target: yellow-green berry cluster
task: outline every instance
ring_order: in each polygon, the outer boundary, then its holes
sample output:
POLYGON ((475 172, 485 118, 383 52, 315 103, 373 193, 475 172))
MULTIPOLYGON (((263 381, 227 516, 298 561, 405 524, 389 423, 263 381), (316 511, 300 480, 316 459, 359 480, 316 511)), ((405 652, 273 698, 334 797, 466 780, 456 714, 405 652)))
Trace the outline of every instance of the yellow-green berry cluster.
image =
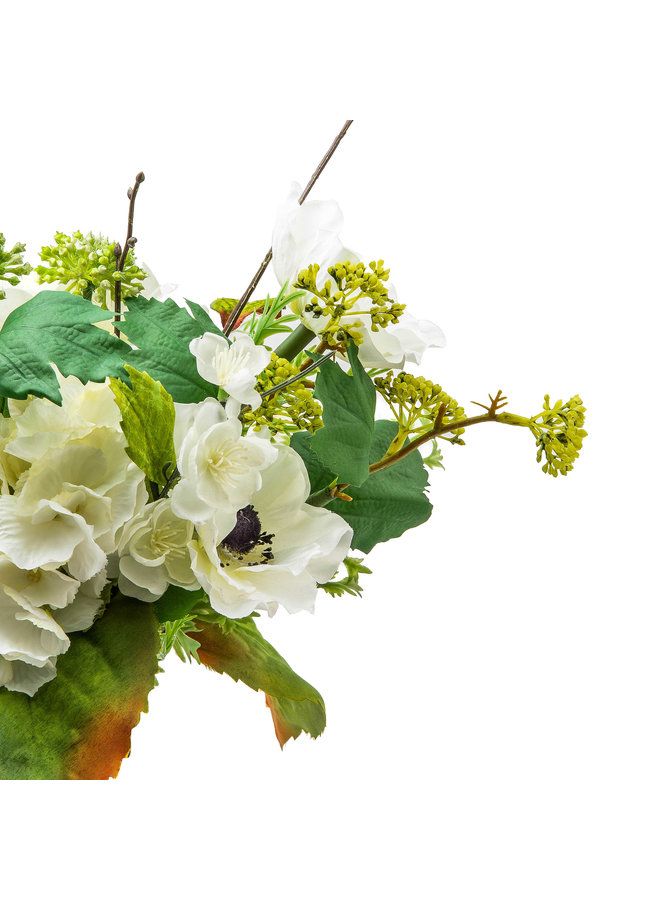
MULTIPOLYGON (((321 405, 314 398, 311 390, 299 381, 269 395, 255 411, 250 408, 243 411, 242 418, 245 425, 254 427, 258 430, 264 426, 275 432, 291 432, 299 430, 306 430, 313 433, 323 426, 321 405)), ((273 352, 270 363, 258 378, 257 391, 263 393, 281 384, 300 373, 300 369, 287 360, 279 357, 273 352)))
POLYGON ((559 474, 565 475, 572 469, 582 447, 583 440, 587 433, 584 428, 586 410, 579 396, 574 396, 564 405, 560 399, 551 407, 549 395, 544 397, 544 407, 542 412, 530 420, 530 427, 536 438, 537 446, 537 461, 541 462, 544 455, 546 460, 542 467, 543 471, 555 477, 559 474))
MULTIPOLYGON (((434 426, 448 425, 465 418, 465 410, 438 385, 420 376, 411 375, 407 372, 400 372, 397 376, 391 371, 381 377, 374 379, 375 388, 388 404, 399 424, 399 436, 396 442, 400 444, 409 434, 419 434, 429 430, 429 425, 434 426)), ((466 430, 458 427, 453 433, 453 441, 466 430)))
POLYGON ((70 236, 57 231, 53 244, 42 248, 40 256, 45 265, 36 266, 35 270, 41 283, 62 283, 67 291, 93 299, 105 309, 114 296, 115 282, 120 281, 122 299, 139 295, 147 274, 137 266, 133 251, 129 249, 123 271, 117 271, 117 260, 114 254, 114 243, 102 235, 85 234, 75 230, 70 236))
POLYGON ((359 345, 363 339, 360 329, 364 319, 371 318, 370 328, 374 332, 389 325, 398 323, 405 307, 389 296, 385 283, 389 277, 389 270, 385 269, 383 261, 373 261, 367 266, 364 262, 353 263, 346 261, 329 268, 328 272, 331 277, 320 288, 317 284, 320 268, 318 264, 313 264, 300 272, 294 286, 311 294, 304 307, 305 312, 317 319, 327 319, 319 335, 331 346, 347 346, 351 337, 359 345))
MULTIPOLYGON (((25 244, 20 243, 16 243, 11 249, 5 250, 6 239, 4 234, 0 233, 0 280, 8 283, 13 286, 18 285, 21 276, 31 273, 31 266, 23 261, 22 255, 25 251, 25 244)), ((6 295, 4 290, 0 289, 0 299, 4 299, 6 295)))

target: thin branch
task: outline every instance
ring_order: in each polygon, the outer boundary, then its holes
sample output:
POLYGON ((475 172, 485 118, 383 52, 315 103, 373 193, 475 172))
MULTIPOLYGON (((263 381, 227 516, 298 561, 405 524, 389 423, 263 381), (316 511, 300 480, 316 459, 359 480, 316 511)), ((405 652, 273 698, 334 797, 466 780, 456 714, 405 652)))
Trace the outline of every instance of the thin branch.
POLYGON ((260 394, 262 400, 278 392, 284 388, 306 377, 310 372, 319 367, 325 362, 333 358, 335 351, 333 351, 315 361, 310 360, 310 365, 302 370, 297 374, 283 382, 260 394))
MULTIPOLYGON (((231 312, 224 329, 225 334, 229 335, 236 326, 243 310, 257 286, 272 259, 272 246, 267 253, 244 293, 231 312)), ((298 203, 302 205, 339 145, 354 120, 347 120, 339 133, 322 159, 299 198, 298 203)))
MULTIPOLYGON (((133 230, 135 202, 140 184, 145 180, 145 176, 143 172, 139 172, 136 177, 134 187, 128 189, 129 206, 127 232, 123 250, 118 242, 115 246, 115 256, 117 260, 116 271, 121 272, 123 271, 129 249, 135 246, 137 239, 133 237, 133 230)), ((121 279, 115 280, 114 295, 114 332, 115 336, 119 337, 119 330, 118 325, 121 315, 121 279)))

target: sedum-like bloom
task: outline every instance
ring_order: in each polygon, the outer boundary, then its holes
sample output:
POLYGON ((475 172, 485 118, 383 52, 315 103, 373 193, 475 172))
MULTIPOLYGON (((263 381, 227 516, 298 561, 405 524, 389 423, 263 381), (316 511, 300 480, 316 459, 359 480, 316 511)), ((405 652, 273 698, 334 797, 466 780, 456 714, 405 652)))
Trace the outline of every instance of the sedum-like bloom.
POLYGON ((119 590, 125 595, 149 602, 157 600, 171 584, 190 590, 200 587, 191 569, 189 543, 192 539, 194 528, 192 522, 181 519, 173 513, 170 498, 165 498, 148 505, 123 528, 118 547, 119 590))
MULTIPOLYGON (((280 284, 294 284, 298 274, 312 264, 319 264, 319 284, 324 284, 330 277, 328 271, 333 265, 344 262, 357 263, 360 257, 344 246, 339 236, 343 223, 343 215, 335 201, 314 201, 299 205, 297 200, 301 186, 294 184, 287 199, 278 211, 272 239, 274 271, 280 284)), ((354 311, 364 308, 364 317, 351 316, 350 322, 351 330, 358 330, 360 335, 359 357, 364 367, 387 368, 403 368, 408 361, 419 364, 425 351, 432 347, 444 347, 447 342, 441 329, 429 320, 420 320, 406 312, 400 323, 371 331, 372 320, 368 313, 372 301, 357 301, 354 311)), ((327 319, 305 311, 310 294, 291 303, 292 309, 309 329, 318 334, 323 332, 327 319)), ((396 300, 396 290, 390 285, 388 292, 391 300, 396 300)))
POLYGON ((174 442, 181 479, 172 492, 172 510, 179 517, 200 524, 214 516, 226 534, 233 526, 237 511, 249 503, 253 494, 261 485, 261 471, 274 459, 276 451, 266 439, 252 436, 243 437, 241 423, 235 417, 228 417, 221 403, 213 398, 208 398, 197 404, 175 404, 176 414, 174 434, 174 442))
POLYGON ((229 617, 245 617, 259 608, 273 614, 279 605, 292 613, 301 610, 313 610, 318 584, 330 580, 349 550, 353 529, 334 512, 306 504, 310 486, 306 470, 300 457, 289 447, 277 444, 275 460, 262 473, 262 485, 252 496, 249 503, 237 512, 229 530, 224 517, 215 517, 197 528, 199 539, 191 542, 192 568, 215 610, 229 617))
POLYGON ((251 336, 242 332, 236 332, 231 343, 222 336, 209 332, 190 342, 190 351, 196 357, 199 374, 210 383, 218 385, 230 398, 256 409, 261 403, 261 397, 255 388, 257 376, 270 362, 271 353, 266 347, 255 345, 251 336))
POLYGON ((36 569, 27 571, 17 567, 6 556, 0 555, 0 685, 33 696, 40 686, 55 677, 55 657, 66 651, 70 643, 62 627, 54 619, 49 608, 62 609, 72 603, 79 585, 78 581, 60 572, 36 569))

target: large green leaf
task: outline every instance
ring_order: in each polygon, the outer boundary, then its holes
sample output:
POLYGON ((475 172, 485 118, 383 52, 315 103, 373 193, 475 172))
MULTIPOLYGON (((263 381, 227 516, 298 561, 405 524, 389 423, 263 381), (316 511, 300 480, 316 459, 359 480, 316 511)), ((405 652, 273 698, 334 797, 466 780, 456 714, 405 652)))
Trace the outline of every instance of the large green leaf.
POLYGON ((163 485, 168 481, 164 471, 171 472, 176 463, 176 456, 173 443, 175 412, 172 398, 162 385, 145 372, 140 372, 127 364, 125 368, 131 378, 131 386, 118 379, 112 379, 110 385, 122 415, 122 428, 127 440, 127 454, 153 483, 163 485))
MULTIPOLYGON (((431 516, 432 506, 425 494, 428 478, 419 451, 414 451, 398 462, 369 476, 366 482, 359 486, 352 485, 345 490, 353 498, 351 502, 339 500, 332 501, 327 508, 339 514, 354 530, 352 547, 367 553, 378 543, 400 536, 405 531, 426 521, 431 516)), ((375 423, 374 435, 370 453, 370 462, 377 462, 383 457, 398 431, 396 422, 380 420, 375 423)))
POLYGON ((189 633, 199 643, 198 656, 201 662, 216 672, 229 674, 235 681, 241 681, 256 691, 262 690, 266 695, 266 702, 271 710, 277 738, 282 748, 289 738, 297 738, 303 730, 315 738, 324 730, 326 721, 324 703, 320 694, 292 670, 286 662, 258 631, 252 618, 240 620, 227 620, 225 627, 198 621, 198 629, 189 633))
POLYGON ((357 348, 352 340, 348 352, 353 374, 347 375, 335 361, 323 363, 316 380, 315 395, 322 402, 324 427, 315 433, 311 441, 311 447, 321 462, 336 473, 341 481, 356 485, 362 484, 368 476, 369 462, 369 448, 373 434, 376 397, 374 385, 359 361, 357 348))
POLYGON ((323 464, 311 446, 312 435, 304 430, 293 434, 290 440, 290 445, 303 460, 310 480, 310 495, 323 490, 337 480, 334 472, 323 464))
POLYGON ((155 682, 159 646, 158 623, 152 605, 120 597, 111 602, 102 618, 88 632, 71 635, 71 648, 57 660, 57 677, 38 690, 33 698, 0 688, 0 779, 106 779, 117 775, 122 761, 130 751, 130 735, 142 712, 147 712, 147 697, 155 682))
POLYGON ((195 357, 190 353, 189 345, 192 340, 204 334, 207 328, 169 298, 162 302, 155 299, 133 298, 126 301, 129 310, 119 328, 138 349, 132 351, 128 361, 134 368, 148 372, 154 379, 158 379, 176 402, 187 403, 198 402, 209 396, 217 397, 218 388, 199 376, 195 357))
POLYGON ((30 395, 47 398, 58 404, 62 401, 57 380, 50 362, 54 363, 63 375, 74 375, 82 381, 102 382, 107 376, 121 376, 123 361, 130 353, 130 346, 92 323, 111 318, 112 312, 102 310, 83 298, 61 291, 43 291, 13 311, 8 317, 0 333, 0 396, 23 399, 30 395))

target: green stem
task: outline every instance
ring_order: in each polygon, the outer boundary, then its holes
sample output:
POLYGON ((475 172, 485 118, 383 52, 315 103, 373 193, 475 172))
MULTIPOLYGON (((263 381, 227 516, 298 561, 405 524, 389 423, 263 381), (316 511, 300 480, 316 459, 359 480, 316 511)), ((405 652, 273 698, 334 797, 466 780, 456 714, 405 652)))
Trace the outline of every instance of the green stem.
POLYGON ((301 323, 276 349, 276 352, 279 357, 291 361, 317 337, 314 332, 301 323))
POLYGON ((370 466, 369 471, 370 475, 381 470, 401 460, 427 442, 442 435, 477 424, 488 422, 497 422, 510 425, 529 427, 530 419, 509 413, 492 414, 488 413, 483 415, 468 418, 450 423, 439 428, 435 428, 415 439, 392 455, 384 458, 370 466))

